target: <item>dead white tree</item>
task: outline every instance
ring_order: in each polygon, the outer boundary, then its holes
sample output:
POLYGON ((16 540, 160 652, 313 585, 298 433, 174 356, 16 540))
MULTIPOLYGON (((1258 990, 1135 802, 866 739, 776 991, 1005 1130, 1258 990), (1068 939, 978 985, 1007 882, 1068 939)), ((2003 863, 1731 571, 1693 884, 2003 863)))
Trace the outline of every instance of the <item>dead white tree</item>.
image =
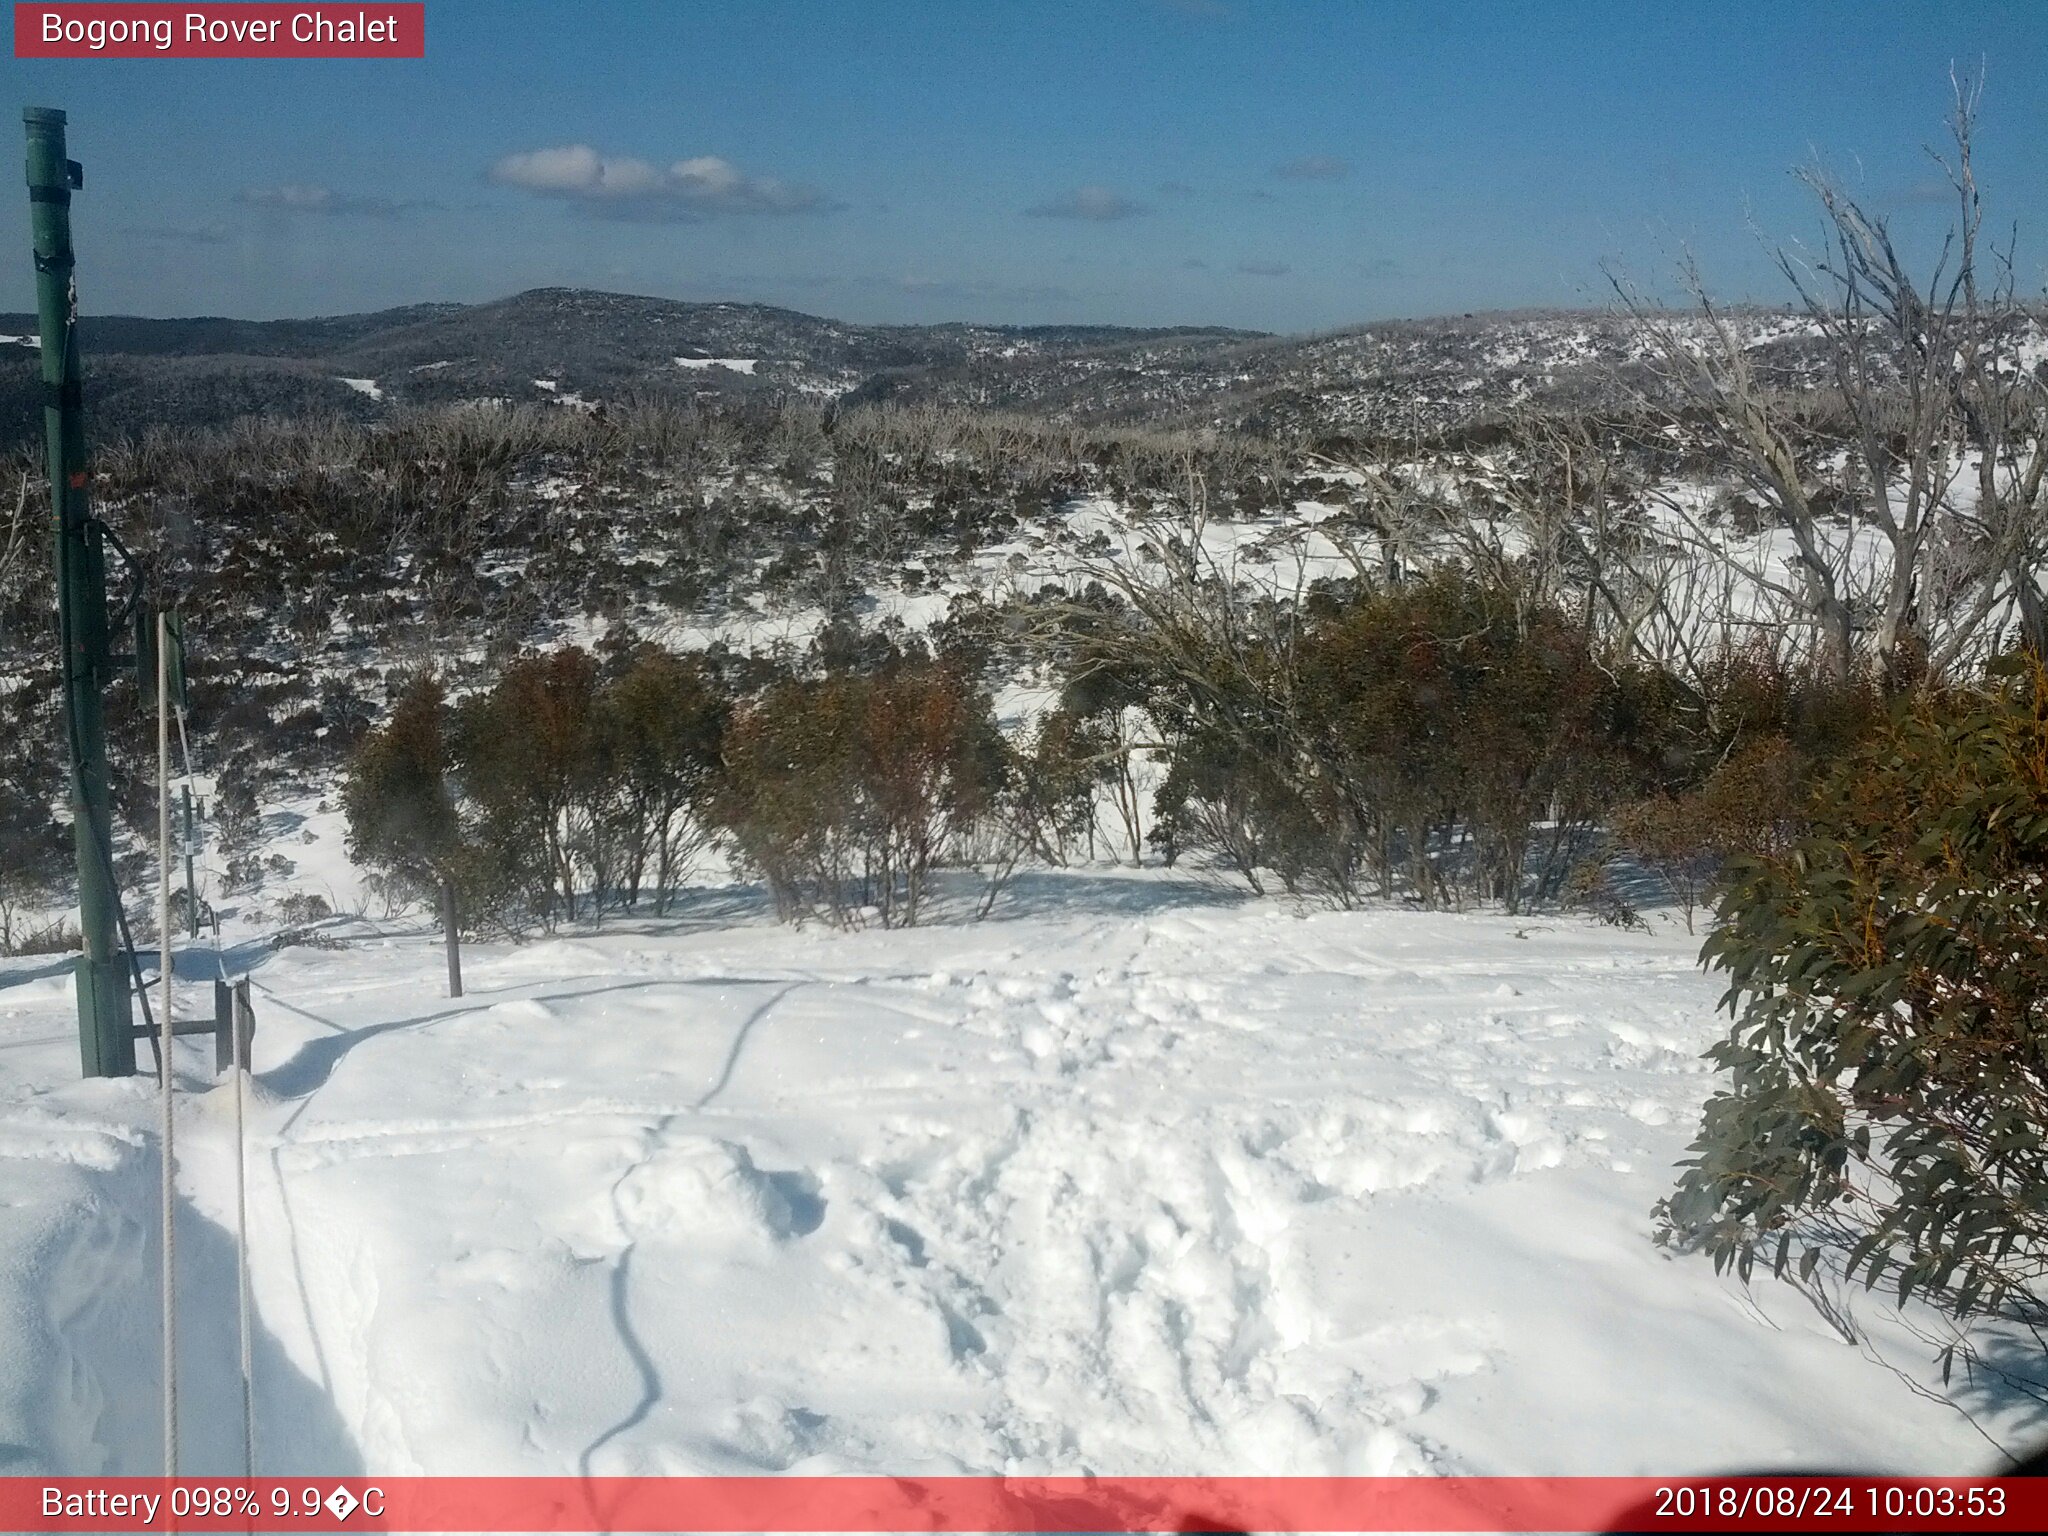
MULTIPOLYGON (((1313 566, 1300 531, 1272 542, 1252 546, 1235 537, 1211 538, 1207 485, 1198 460, 1190 454, 1166 483, 1175 489, 1123 514, 1123 535, 1111 550, 1076 549, 1062 565, 1066 598, 1037 600, 1022 618, 1024 641, 1056 675, 1082 684, 1095 675, 1139 679, 1146 701, 1124 719, 1147 714, 1164 737, 1113 738, 1105 745, 1116 767, 1137 751, 1170 749, 1175 731, 1213 730, 1264 754, 1295 777, 1320 780, 1355 834, 1343 840, 1358 846, 1378 822, 1352 784, 1322 771, 1327 749, 1300 694, 1304 681, 1299 653, 1313 566)), ((1355 897, 1354 870, 1338 867, 1328 894, 1347 904, 1355 897)))
POLYGON ((22 562, 29 547, 29 499, 30 477, 24 473, 20 480, 17 501, 4 526, 0 526, 0 595, 11 590, 11 581, 16 566, 22 562))
POLYGON ((1730 582, 1653 528, 1642 511, 1642 474, 1610 425, 1590 417, 1519 410, 1507 417, 1500 440, 1484 452, 1439 452, 1413 459, 1316 460, 1353 488, 1354 519, 1377 550, 1335 527, 1321 530, 1350 563, 1360 587, 1395 586, 1408 575, 1445 563, 1468 569, 1490 587, 1514 594, 1524 618, 1545 606, 1573 616, 1602 653, 1617 659, 1646 660, 1697 682, 1710 647, 1700 643, 1706 616, 1714 611, 1712 593, 1730 582))
POLYGON ((1820 349, 1828 387, 1822 396, 1773 388, 1760 374, 1755 329, 1715 305, 1690 261, 1682 269, 1694 308, 1679 315, 1655 306, 1617 278, 1613 285, 1634 325, 1654 385, 1644 394, 1682 434, 1703 433, 1766 510, 1769 538, 1745 544, 1709 522, 1692 497, 1671 491, 1662 500, 1682 541, 1738 574, 1761 618, 1791 618, 1811 628, 1819 657, 1839 673, 1864 660, 1949 675, 1999 642, 2013 619, 2038 607, 2033 574, 2042 551, 2044 467, 2048 467, 2048 384, 2030 360, 2041 334, 2039 318, 2016 299, 2011 248, 1988 249, 1971 157, 1978 88, 1958 79, 1950 125, 1952 150, 1935 156, 1957 196, 1957 215, 1925 279, 1916 277, 1886 221, 1818 170, 1800 173, 1823 213, 1826 241, 1814 251, 1781 251, 1776 260, 1820 349))
POLYGON ((1506 446, 1514 470, 1501 478, 1497 491, 1529 552, 1529 583, 1539 597, 1572 614, 1597 649, 1616 659, 1643 660, 1697 682, 1702 660, 1697 634, 1705 570, 1651 528, 1641 506, 1641 475, 1609 426, 1589 416, 1559 416, 1521 410, 1509 419, 1506 446))

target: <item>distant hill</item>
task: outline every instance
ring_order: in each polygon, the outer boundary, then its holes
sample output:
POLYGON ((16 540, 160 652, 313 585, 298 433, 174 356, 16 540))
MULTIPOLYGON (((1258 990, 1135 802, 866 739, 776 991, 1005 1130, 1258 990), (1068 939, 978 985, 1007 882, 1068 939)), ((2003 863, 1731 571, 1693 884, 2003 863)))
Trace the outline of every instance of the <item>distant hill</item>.
MULTIPOLYGON (((628 393, 785 392, 826 401, 856 391, 878 376, 961 371, 1139 346, 1219 347, 1256 339, 1259 333, 1212 328, 873 326, 834 321, 761 304, 698 303, 560 288, 534 290, 490 303, 418 305, 360 315, 272 321, 201 318, 86 317, 80 324, 88 377, 89 428, 97 436, 128 435, 155 425, 186 428, 221 424, 239 415, 329 411, 361 418, 396 406, 488 397, 587 404, 628 393)), ((13 442, 40 432, 36 349, 17 340, 0 345, 0 433, 13 442)), ((0 314, 0 336, 33 337, 34 315, 0 314)))
MULTIPOLYGON (((1525 407, 1574 409, 1612 405, 1637 358, 1637 342, 1626 319, 1608 312, 1514 312, 1393 321, 1307 337, 1201 327, 858 325, 760 304, 700 303, 552 287, 477 305, 424 304, 359 315, 271 321, 89 317, 84 322, 89 434, 102 441, 160 426, 179 430, 221 425, 241 416, 325 413, 372 420, 396 408, 490 398, 582 408, 630 396, 780 395, 817 401, 924 403, 1013 411, 1076 424, 1214 428, 1281 437, 1427 437, 1525 407)), ((10 444, 41 432, 33 316, 0 316, 0 434, 10 444)), ((1758 309, 1736 316, 1761 369, 1790 383, 1813 382, 1820 366, 1818 343, 1801 317, 1758 309)))

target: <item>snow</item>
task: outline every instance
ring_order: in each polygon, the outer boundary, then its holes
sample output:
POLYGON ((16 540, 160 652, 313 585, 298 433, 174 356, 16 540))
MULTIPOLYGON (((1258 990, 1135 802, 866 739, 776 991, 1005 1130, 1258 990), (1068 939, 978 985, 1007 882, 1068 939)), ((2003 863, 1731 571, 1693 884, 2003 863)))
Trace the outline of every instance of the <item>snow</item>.
POLYGON ((382 389, 373 379, 365 378, 341 377, 340 381, 352 389, 367 396, 373 400, 380 400, 384 398, 382 389))
POLYGON ((587 399, 574 391, 561 391, 558 380, 537 378, 530 381, 534 387, 544 392, 559 404, 588 411, 596 409, 596 402, 587 399))
POLYGON ((2030 323, 2028 330, 2012 345, 2012 362, 2018 370, 2033 374, 2048 362, 2048 333, 2038 325, 2030 323))
MULTIPOLYGON (((442 998, 438 941, 418 923, 336 919, 343 948, 270 948, 236 919, 228 964, 251 969, 258 1013, 249 1164, 262 1470, 341 1472, 1665 1473, 1796 1462, 1964 1472, 1991 1459, 1975 1428, 1928 1387, 1927 1350, 1874 1298, 1857 1302, 1888 1365, 1838 1338, 1789 1290, 1741 1287, 1650 1243, 1650 1205, 1668 1189, 1706 1092, 1717 988, 1675 926, 1635 935, 1564 917, 1309 911, 1159 870, 1034 873, 984 922, 846 933, 776 926, 750 887, 695 889, 676 910, 466 952, 467 999, 442 998)), ((78 1082, 66 964, 0 960, 0 1467, 137 1474, 155 1470, 155 1104, 147 1081, 78 1082)), ((200 1039, 181 1046, 180 1184, 187 1472, 234 1471, 240 1457, 232 1315, 232 1101, 200 1039)), ((2009 1441, 2018 1410, 1975 1399, 1977 1418, 2009 1441)), ((179 960, 194 980, 211 973, 205 948, 179 960)), ((315 847, 308 876, 337 880, 315 847)))
POLYGON ((737 358, 694 358, 678 356, 673 359, 677 366, 695 370, 722 369, 749 375, 755 372, 757 360, 737 358))

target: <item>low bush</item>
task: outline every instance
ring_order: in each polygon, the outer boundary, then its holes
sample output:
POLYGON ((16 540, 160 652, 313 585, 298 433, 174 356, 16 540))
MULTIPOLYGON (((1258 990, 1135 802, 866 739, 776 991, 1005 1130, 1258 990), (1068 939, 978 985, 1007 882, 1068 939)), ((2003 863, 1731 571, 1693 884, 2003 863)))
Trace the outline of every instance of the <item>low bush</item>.
POLYGON ((917 923, 926 899, 930 875, 978 822, 996 813, 1010 777, 1010 762, 986 697, 940 663, 899 665, 871 675, 843 672, 779 682, 737 713, 726 741, 717 816, 742 860, 761 873, 786 919, 816 914, 841 925, 859 924, 870 913, 886 927, 917 923))
POLYGON ((0 955, 12 957, 82 953, 83 937, 75 923, 69 917, 61 917, 45 924, 29 926, 11 926, 7 934, 0 936, 0 955))
POLYGON ((1693 930, 1695 912, 1722 861, 1742 853, 1780 853, 1805 830, 1805 805, 1816 777, 1863 743, 1884 719, 1880 688, 1864 676, 1838 677, 1820 668, 1791 668, 1760 650, 1726 655, 1710 670, 1706 694, 1690 717, 1675 714, 1668 747, 1673 764, 1686 763, 1681 782, 1620 808, 1612 822, 1613 845, 1657 875, 1693 930))
POLYGON ((1640 668, 1604 664, 1566 615, 1450 570, 1421 582, 1320 601, 1297 627, 1285 627, 1237 663, 1233 680, 1157 681, 1148 702, 1171 746, 1158 814, 1181 845, 1209 849, 1258 887, 1260 868, 1270 868, 1287 888, 1352 903, 1369 887, 1391 896, 1399 882, 1426 905, 1448 904, 1467 895, 1518 910, 1526 900, 1555 897, 1613 805, 1655 779, 1674 694, 1667 680, 1640 668))
POLYGON ((279 900, 277 907, 278 916, 285 923, 294 927, 302 927, 334 916, 332 906, 325 897, 317 893, 303 892, 291 892, 279 900))
POLYGON ((1706 957, 1727 976, 1732 1029, 1710 1054, 1731 1081, 1709 1101, 1683 1180, 1660 1211, 1664 1241, 1699 1246, 1746 1277, 1756 1261, 1805 1281, 1833 1254, 1851 1278, 1940 1301, 1960 1315, 2005 1309, 2040 1319, 2048 1302, 2048 1013, 2048 674, 2032 659, 2003 667, 1999 684, 1983 694, 1918 698, 1872 731, 1863 745, 1822 770, 1797 836, 1728 858, 1706 957))

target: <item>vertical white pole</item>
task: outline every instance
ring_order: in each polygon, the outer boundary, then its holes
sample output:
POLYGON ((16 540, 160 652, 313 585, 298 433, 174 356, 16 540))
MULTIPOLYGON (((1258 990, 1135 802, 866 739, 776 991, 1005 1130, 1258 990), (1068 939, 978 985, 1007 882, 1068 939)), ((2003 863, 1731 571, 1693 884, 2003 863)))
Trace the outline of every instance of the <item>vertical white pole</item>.
POLYGON ((253 1426, 253 1316, 251 1294, 248 1223, 246 1209, 246 1182, 245 1099, 249 1068, 246 994, 238 988, 232 995, 229 1013, 233 1032, 236 1099, 236 1177, 240 1351, 244 1421, 244 1476, 253 1477, 255 1472, 253 1426))
POLYGON ((160 611, 156 617, 159 769, 159 824, 160 846, 159 919, 161 1071, 161 1184, 164 1473, 175 1478, 178 1469, 177 1368, 175 1277, 173 1121, 173 992, 170 905, 171 872, 169 642, 166 616, 160 611))

